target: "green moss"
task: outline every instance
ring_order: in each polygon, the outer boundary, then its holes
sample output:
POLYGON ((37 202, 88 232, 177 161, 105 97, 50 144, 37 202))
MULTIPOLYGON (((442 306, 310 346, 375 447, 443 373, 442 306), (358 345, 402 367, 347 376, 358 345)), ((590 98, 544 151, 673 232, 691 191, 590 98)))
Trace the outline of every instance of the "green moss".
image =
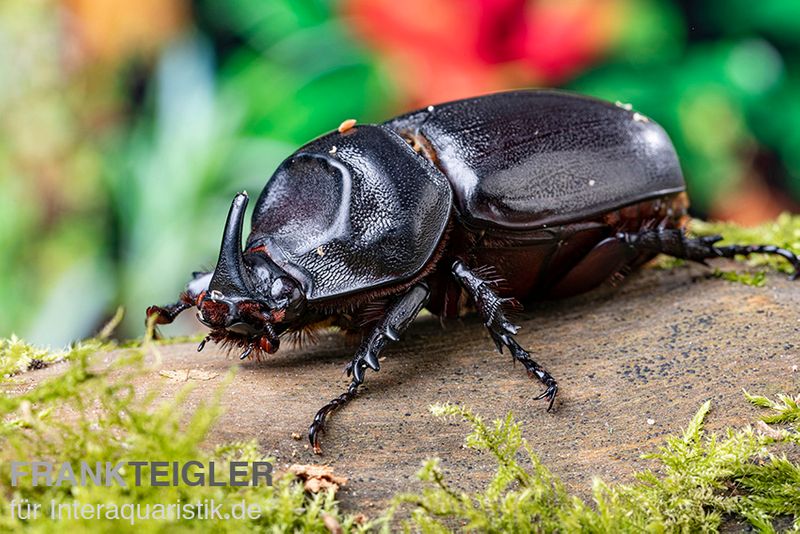
MULTIPOLYGON (((332 523, 338 523, 344 531, 364 530, 448 532, 454 529, 484 532, 675 532, 716 531, 728 518, 746 521, 762 532, 771 532, 773 519, 787 516, 800 531, 800 467, 780 454, 800 447, 800 398, 781 394, 775 400, 745 393, 749 401, 766 411, 760 424, 710 435, 702 429, 711 403, 704 404, 681 435, 668 438, 660 449, 650 456, 654 469, 636 474, 633 484, 608 484, 598 479, 593 482, 591 503, 574 496, 542 463, 523 437, 523 426, 511 416, 490 423, 465 408, 447 404, 432 407, 433 414, 443 418, 458 417, 472 425, 465 444, 492 457, 496 465, 494 476, 481 491, 469 493, 456 490, 447 480, 438 459, 427 460, 419 474, 423 486, 418 492, 396 495, 387 511, 367 524, 357 524, 356 516, 342 513, 330 492, 311 496, 289 474, 277 477, 273 487, 202 486, 134 487, 131 472, 123 473, 129 487, 34 487, 27 476, 18 487, 11 487, 9 468, 0 469, 0 530, 153 531, 178 530, 327 532, 332 523), (134 526, 125 521, 68 519, 23 521, 11 516, 10 507, 13 499, 42 503, 139 505, 199 502, 209 498, 229 509, 233 504, 258 505, 262 513, 258 519, 203 520, 179 519, 138 520, 134 526)), ((63 374, 20 393, 0 395, 0 466, 15 460, 48 460, 55 463, 108 462, 143 460, 216 462, 225 474, 228 462, 265 460, 256 442, 236 443, 210 449, 202 445, 220 413, 218 391, 204 404, 185 410, 186 389, 174 399, 162 401, 159 390, 137 391, 133 386, 148 370, 144 352, 157 349, 147 339, 138 346, 121 350, 108 368, 93 364, 93 354, 112 346, 100 339, 81 343, 67 351, 51 354, 15 340, 3 340, 1 358, 11 382, 33 357, 47 361, 65 361, 63 374)))
POLYGON ((765 284, 767 271, 744 272, 730 271, 726 271, 718 269, 714 269, 711 276, 733 282, 737 282, 748 286, 761 287, 765 284))
POLYGON ((762 417, 762 421, 769 424, 784 424, 788 425, 788 430, 784 438, 800 444, 800 395, 794 397, 784 394, 779 394, 777 401, 763 396, 753 395, 745 392, 746 398, 752 403, 758 406, 772 410, 769 414, 762 417))
MULTIPOLYGON (((497 473, 483 491, 471 494, 454 490, 446 481, 438 460, 428 460, 418 475, 426 487, 420 494, 406 494, 396 497, 390 515, 405 507, 410 507, 410 518, 404 521, 405 529, 426 532, 447 532, 454 524, 465 530, 485 532, 688 532, 717 531, 725 517, 746 520, 760 531, 771 532, 773 518, 784 516, 794 517, 794 528, 800 528, 800 467, 770 449, 779 440, 756 432, 750 427, 727 431, 721 435, 707 435, 702 428, 711 403, 705 402, 681 436, 668 438, 660 451, 647 457, 658 461, 657 470, 638 473, 636 483, 628 485, 610 485, 595 479, 593 486, 593 503, 589 504, 568 493, 561 482, 542 464, 522 436, 522 427, 509 416, 490 425, 467 409, 449 404, 433 406, 433 413, 442 417, 457 416, 469 422, 473 429, 466 441, 468 447, 491 454, 497 465, 497 473)), ((779 414, 790 413, 797 422, 797 406, 784 397, 777 404, 762 398, 754 402, 779 414)))
MULTIPOLYGON (((743 227, 732 223, 704 221, 692 218, 688 227, 689 236, 701 236, 720 235, 724 238, 717 244, 722 245, 734 244, 747 245, 775 245, 800 254, 800 215, 783 213, 775 221, 752 227, 743 227)), ((767 272, 771 270, 787 273, 793 273, 793 267, 784 259, 774 255, 754 254, 748 257, 741 256, 736 259, 743 262, 751 269, 731 271, 716 268, 710 273, 714 277, 751 286, 760 287, 765 284, 767 272)), ((682 266, 687 261, 660 254, 651 264, 654 268, 667 270, 682 266)))
POLYGON ((18 374, 31 370, 40 369, 59 362, 77 360, 100 351, 112 350, 117 345, 109 340, 114 330, 122 320, 124 313, 120 307, 109 323, 105 325, 95 338, 77 343, 61 351, 53 351, 35 347, 13 336, 9 338, 0 338, 0 377, 6 380, 18 374))
MULTIPOLYGON (((91 358, 95 353, 110 348, 102 339, 83 342, 67 351, 52 354, 29 346, 17 340, 3 340, 3 369, 22 370, 33 357, 48 361, 69 361, 62 374, 17 395, 0 395, 0 466, 0 530, 69 531, 179 531, 200 529, 219 531, 264 530, 310 532, 328 532, 324 518, 339 523, 345 532, 366 528, 355 523, 355 518, 340 513, 332 492, 308 496, 292 475, 277 476, 274 486, 184 486, 154 487, 147 485, 135 486, 133 470, 121 473, 128 486, 33 486, 30 477, 23 477, 18 485, 12 488, 9 462, 14 461, 49 461, 59 465, 65 461, 78 466, 80 462, 179 461, 197 460, 206 465, 213 460, 226 479, 230 461, 269 461, 260 452, 256 442, 235 443, 209 450, 202 444, 220 414, 219 391, 189 413, 183 409, 188 388, 172 400, 160 401, 159 390, 137 392, 133 384, 148 371, 143 354, 153 346, 147 341, 139 348, 124 349, 108 368, 102 368, 91 358), (11 502, 16 499, 33 503, 98 504, 122 506, 204 502, 212 499, 228 511, 235 505, 258 506, 261 512, 259 519, 216 519, 200 520, 184 518, 137 520, 133 525, 125 520, 65 518, 55 522, 44 514, 38 520, 24 521, 11 514, 11 502)), ((150 476, 146 467, 142 476, 150 476)))
MULTIPOLYGON (((787 213, 783 213, 774 221, 752 227, 743 227, 732 223, 718 222, 709 222, 693 219, 689 226, 690 233, 697 236, 722 235, 724 239, 717 244, 724 245, 730 244, 753 245, 761 244, 778 246, 800 254, 800 215, 794 215, 787 213)), ((773 255, 753 254, 746 261, 750 266, 759 267, 764 266, 781 272, 792 273, 792 266, 782 258, 773 255)))

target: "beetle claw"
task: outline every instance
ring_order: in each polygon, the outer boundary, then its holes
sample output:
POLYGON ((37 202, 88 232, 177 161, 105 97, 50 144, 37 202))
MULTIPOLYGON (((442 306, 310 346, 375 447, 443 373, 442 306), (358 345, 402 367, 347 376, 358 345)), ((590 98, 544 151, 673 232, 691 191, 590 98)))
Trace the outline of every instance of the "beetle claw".
POLYGON ((545 391, 536 397, 534 400, 548 399, 548 406, 546 411, 551 412, 553 411, 554 404, 555 400, 558 390, 558 386, 556 382, 552 381, 547 387, 545 391))
POLYGON ((319 412, 310 426, 308 433, 309 441, 312 448, 314 454, 320 455, 322 451, 320 444, 320 433, 324 433, 324 427, 322 423, 324 421, 324 417, 319 423, 317 420, 319 412))

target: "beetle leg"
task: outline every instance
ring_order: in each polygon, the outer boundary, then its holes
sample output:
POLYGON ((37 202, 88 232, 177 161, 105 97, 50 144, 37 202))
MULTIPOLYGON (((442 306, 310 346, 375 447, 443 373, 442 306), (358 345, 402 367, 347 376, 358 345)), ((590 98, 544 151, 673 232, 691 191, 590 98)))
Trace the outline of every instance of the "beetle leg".
POLYGON ((519 327, 511 323, 506 316, 506 308, 518 309, 522 308, 515 299, 503 298, 497 295, 492 286, 497 284, 483 278, 475 271, 469 269, 462 261, 457 261, 453 264, 452 271, 454 275, 471 296, 498 350, 502 354, 502 346, 508 347, 515 361, 522 362, 530 377, 536 377, 547 389, 535 399, 548 399, 548 411, 552 410, 558 390, 557 382, 547 371, 531 358, 530 354, 526 351, 512 338, 518 331, 519 327))
POLYGON ((149 306, 146 311, 146 315, 147 319, 155 315, 155 324, 171 324, 179 314, 185 310, 194 306, 194 302, 190 298, 186 298, 181 294, 181 299, 175 303, 162 306, 149 306))
POLYGON ((356 396, 358 388, 364 381, 364 373, 368 367, 377 372, 380 368, 378 357, 388 341, 398 341, 400 336, 408 327, 428 300, 429 289, 426 283, 422 282, 414 286, 400 298, 392 303, 383 317, 364 339, 351 362, 346 367, 347 374, 353 378, 348 390, 324 405, 316 414, 308 432, 309 440, 316 454, 321 454, 320 440, 320 432, 324 430, 324 424, 328 415, 348 402, 356 396))
POLYGON ((662 253, 675 257, 705 264, 705 260, 719 257, 732 258, 738 255, 746 256, 756 253, 779 255, 791 263, 795 272, 791 274, 790 279, 797 279, 800 274, 800 258, 789 250, 772 245, 737 245, 715 246, 723 237, 719 235, 689 238, 682 229, 654 229, 631 233, 623 232, 617 233, 616 238, 629 246, 638 250, 662 253))
POLYGON ((354 379, 346 391, 326 404, 318 410, 309 428, 308 435, 313 450, 315 454, 321 454, 322 450, 320 444, 320 433, 324 431, 324 424, 327 417, 330 413, 341 407, 356 396, 359 384, 354 379))
MULTIPOLYGON (((181 295, 177 302, 163 306, 149 306, 146 311, 146 323, 153 316, 155 316, 154 325, 171 324, 180 313, 196 305, 197 297, 207 289, 212 273, 195 272, 193 275, 193 280, 188 283, 185 290, 181 295)), ((156 337, 159 337, 156 330, 156 337)))
POLYGON ((552 411, 558 390, 558 386, 557 382, 547 371, 531 358, 530 354, 525 350, 509 335, 499 335, 489 330, 496 344, 501 342, 508 347, 515 360, 521 362, 531 378, 536 378, 547 388, 533 400, 548 399, 548 404, 547 411, 552 411))

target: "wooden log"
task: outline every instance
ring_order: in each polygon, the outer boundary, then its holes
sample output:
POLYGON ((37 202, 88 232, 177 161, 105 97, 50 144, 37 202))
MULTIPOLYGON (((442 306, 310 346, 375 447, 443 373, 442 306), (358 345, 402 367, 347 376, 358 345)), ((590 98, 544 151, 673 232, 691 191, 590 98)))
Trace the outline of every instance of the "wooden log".
MULTIPOLYGON (((274 455, 279 472, 293 463, 324 463, 350 480, 338 495, 347 509, 367 512, 381 510, 393 493, 420 489, 415 473, 424 459, 436 456, 457 488, 478 489, 495 472, 491 458, 462 447, 469 428, 463 422, 438 420, 427 411, 430 404, 447 401, 466 405, 488 419, 504 417, 511 410, 524 424, 524 434, 545 465, 563 479, 569 489, 587 498, 592 477, 598 476, 609 482, 630 481, 633 472, 655 465, 639 457, 658 448, 666 435, 680 432, 705 399, 713 400, 709 430, 756 422, 759 412, 743 399, 742 389, 765 395, 798 391, 800 282, 792 282, 772 273, 761 288, 710 278, 708 268, 687 266, 668 271, 649 269, 633 274, 618 289, 607 287, 578 298, 535 305, 520 318, 519 342, 559 380, 560 390, 555 413, 546 413, 544 401, 532 401, 542 388, 505 354, 500 356, 476 316, 442 325, 432 316, 420 318, 401 342, 389 347, 379 373, 368 372, 364 390, 355 401, 331 417, 321 456, 314 456, 307 446, 306 429, 318 407, 344 390, 349 382, 342 372, 355 348, 336 332, 324 333, 316 345, 302 348, 285 347, 264 361, 240 363, 236 356, 226 356, 211 345, 198 354, 194 345, 161 346, 161 363, 136 386, 161 385, 165 398, 174 395, 188 381, 200 382, 187 401, 191 407, 221 383, 229 368, 239 369, 223 396, 225 413, 210 435, 210 444, 257 438, 265 454, 274 455)), ((59 372, 57 367, 29 374, 17 387, 59 372)), ((742 265, 723 261, 714 264, 727 269, 742 269, 742 265)))

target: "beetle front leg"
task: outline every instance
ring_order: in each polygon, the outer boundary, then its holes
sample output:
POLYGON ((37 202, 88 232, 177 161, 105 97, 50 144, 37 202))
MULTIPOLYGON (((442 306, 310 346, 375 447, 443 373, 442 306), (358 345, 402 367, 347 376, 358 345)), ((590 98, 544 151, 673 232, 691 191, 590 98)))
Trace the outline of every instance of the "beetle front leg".
POLYGON ((178 301, 174 303, 162 306, 153 305, 148 307, 146 311, 146 319, 148 320, 155 315, 154 324, 159 325, 168 324, 172 323, 181 312, 196 305, 189 295, 183 293, 178 301))
POLYGON ((519 327, 510 322, 506 316, 506 309, 522 309, 516 299, 499 297, 495 291, 499 281, 483 276, 481 272, 470 270, 462 261, 457 261, 453 264, 452 271, 455 277, 471 296, 498 350, 502 354, 502 347, 506 345, 515 360, 521 362, 530 376, 538 379, 547 389, 534 400, 548 399, 548 411, 552 411, 558 390, 558 385, 556 381, 547 371, 531 358, 530 354, 517 343, 513 337, 518 331, 519 327))
POLYGON ((417 284, 391 305, 384 316, 364 339, 351 362, 347 365, 346 369, 348 376, 352 376, 352 381, 347 391, 332 400, 321 408, 316 414, 308 432, 309 441, 315 453, 320 454, 320 432, 324 430, 324 424, 328 415, 348 402, 356 396, 359 386, 363 383, 365 370, 369 368, 377 372, 380 368, 378 357, 388 341, 398 341, 400 336, 408 327, 421 310, 429 298, 429 289, 426 283, 422 282, 417 284))
POLYGON ((146 322, 155 315, 154 324, 157 325, 171 324, 181 312, 196 305, 197 297, 207 289, 211 279, 212 273, 197 272, 193 274, 193 280, 188 283, 185 290, 180 296, 179 300, 174 303, 162 306, 149 306, 146 311, 146 322))

